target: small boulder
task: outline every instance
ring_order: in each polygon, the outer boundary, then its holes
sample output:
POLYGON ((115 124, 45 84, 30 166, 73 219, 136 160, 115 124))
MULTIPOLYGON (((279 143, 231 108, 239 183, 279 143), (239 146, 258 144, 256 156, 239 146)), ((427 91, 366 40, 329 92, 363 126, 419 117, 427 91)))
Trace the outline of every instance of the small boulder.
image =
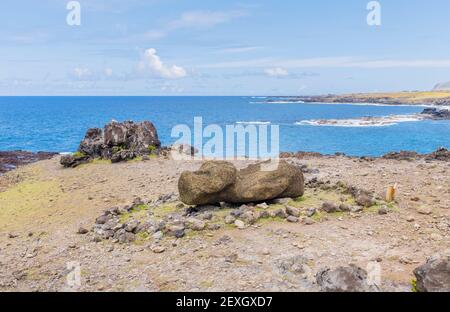
POLYGON ((362 206, 367 208, 373 206, 375 203, 374 199, 372 197, 367 194, 363 194, 365 193, 358 195, 355 200, 358 205, 362 206))
POLYGON ((365 270, 352 264, 351 265, 338 267, 334 269, 326 268, 318 272, 316 276, 316 280, 322 291, 327 292, 368 292, 376 290, 376 287, 372 286, 368 284, 367 273, 365 270))
POLYGON ((427 262, 414 270, 414 274, 417 280, 416 285, 417 291, 422 292, 450 292, 450 256, 436 256, 427 260, 427 262))
POLYGON ((338 207, 335 203, 329 202, 324 202, 322 205, 322 210, 323 210, 328 213, 332 213, 338 211, 338 207))
POLYGON ((239 220, 235 220, 234 225, 239 229, 244 229, 245 227, 245 223, 243 221, 239 220))
POLYGON ((205 229, 206 225, 206 223, 202 220, 201 220, 194 218, 188 218, 186 221, 187 227, 192 230, 195 231, 201 231, 205 229))
POLYGON ((299 209, 295 207, 290 206, 286 206, 286 210, 287 214, 289 214, 291 216, 298 217, 296 218, 300 217, 300 209, 299 209))

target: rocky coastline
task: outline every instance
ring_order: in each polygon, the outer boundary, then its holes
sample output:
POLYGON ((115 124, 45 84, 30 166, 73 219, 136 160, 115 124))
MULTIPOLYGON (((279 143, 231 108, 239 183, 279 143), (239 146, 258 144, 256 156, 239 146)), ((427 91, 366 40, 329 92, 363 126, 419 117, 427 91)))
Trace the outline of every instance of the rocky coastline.
POLYGON ((444 92, 410 92, 388 93, 372 93, 350 94, 340 95, 330 94, 326 95, 294 96, 268 97, 265 102, 270 103, 279 103, 280 101, 304 103, 325 103, 348 104, 360 104, 364 103, 369 104, 392 105, 416 105, 445 106, 450 106, 450 91, 444 92))
POLYGON ((54 158, 59 153, 49 152, 39 152, 35 153, 26 151, 0 151, 0 175, 12 170, 16 169, 21 166, 33 163, 39 161, 54 158))
MULTIPOLYGON (((429 161, 435 160, 442 161, 450 161, 450 151, 443 147, 431 153, 421 154, 414 151, 409 151, 389 152, 379 157, 367 156, 348 156, 343 153, 338 152, 329 155, 316 152, 307 152, 303 151, 293 152, 280 152, 280 159, 293 157, 300 159, 306 157, 344 157, 372 161, 380 158, 398 160, 410 160, 410 161, 422 159, 429 161)), ((36 153, 24 151, 0 151, 0 175, 15 169, 19 167, 55 157, 60 154, 53 152, 38 152, 36 153)), ((82 156, 77 153, 73 153, 76 154, 62 156, 61 160, 64 164, 69 163, 68 167, 75 167, 81 164, 87 163, 93 160, 93 158, 82 156), (71 159, 68 163, 66 160, 71 159)), ((146 155, 157 155, 167 156, 172 147, 162 147, 158 150, 154 152, 146 155)), ((187 155, 193 155, 195 152, 192 147, 184 146, 179 146, 178 151, 187 155)), ((149 157, 144 155, 144 159, 149 157)))
POLYGON ((243 159, 228 161, 192 161, 171 159, 168 150, 193 155, 197 151, 189 146, 162 147, 152 122, 137 123, 112 121, 102 129, 89 129, 75 154, 59 156, 51 153, 27 154, 23 152, 5 154, 4 159, 21 160, 28 164, 0 177, 0 249, 0 291, 171 291, 175 290, 232 291, 244 290, 265 291, 450 291, 450 281, 448 240, 450 231, 450 198, 447 188, 450 151, 444 148, 425 155, 406 151, 390 153, 378 158, 364 157, 348 157, 340 152, 330 156, 310 152, 280 153, 281 160, 276 171, 263 171, 264 163, 243 159), (67 285, 64 272, 73 259, 78 259, 83 275, 81 284, 77 289, 67 285), (374 282, 373 267, 383 271, 383 278, 374 282))

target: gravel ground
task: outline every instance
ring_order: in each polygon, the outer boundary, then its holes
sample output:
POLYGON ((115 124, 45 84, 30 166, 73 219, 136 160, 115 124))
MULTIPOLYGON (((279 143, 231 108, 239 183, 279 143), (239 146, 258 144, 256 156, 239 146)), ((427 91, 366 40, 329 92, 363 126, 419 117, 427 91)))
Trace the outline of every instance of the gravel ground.
MULTIPOLYGON (((319 181, 344 182, 372 192, 383 198, 388 186, 397 183, 398 187, 395 209, 384 215, 371 211, 355 214, 330 215, 310 225, 276 220, 261 222, 242 230, 229 226, 213 231, 204 231, 178 239, 171 237, 163 238, 156 253, 152 239, 126 244, 115 244, 110 241, 92 242, 89 235, 77 234, 79 227, 91 228, 97 218, 105 209, 130 203, 137 197, 150 200, 177 191, 177 178, 182 171, 198 169, 200 162, 178 162, 162 159, 115 164, 99 161, 72 169, 61 169, 58 157, 22 167, 0 177, 0 291, 316 291, 315 274, 322 268, 355 263, 364 269, 376 262, 381 270, 380 289, 388 291, 410 291, 414 268, 425 262, 426 258, 436 253, 446 252, 450 247, 450 162, 417 160, 407 161, 380 159, 369 161, 339 156, 305 156, 291 161, 304 166, 306 181, 316 177, 319 181), (81 285, 76 287, 67 282, 68 266, 71 262, 80 263, 81 285), (295 263, 302 263, 301 269, 296 268, 295 263)), ((237 161, 236 166, 244 167, 247 161, 237 161)))

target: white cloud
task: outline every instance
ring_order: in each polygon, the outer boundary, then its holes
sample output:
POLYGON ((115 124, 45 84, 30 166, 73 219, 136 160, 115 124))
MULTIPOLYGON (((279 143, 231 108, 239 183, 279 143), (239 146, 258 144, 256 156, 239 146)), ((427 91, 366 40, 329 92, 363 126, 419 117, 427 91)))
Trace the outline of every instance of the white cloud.
POLYGON ((264 48, 260 46, 239 46, 237 47, 231 47, 220 50, 220 52, 225 53, 241 53, 253 51, 258 50, 264 48))
POLYGON ((157 53, 156 49, 152 48, 146 50, 143 57, 143 61, 138 65, 141 70, 149 69, 153 73, 161 77, 165 78, 174 79, 181 78, 187 76, 185 69, 177 65, 167 66, 163 63, 157 53))
POLYGON ((180 17, 167 23, 158 29, 150 30, 140 34, 133 35, 131 38, 137 40, 156 40, 167 36, 171 32, 179 29, 192 28, 209 28, 219 24, 223 24, 232 20, 246 15, 245 11, 188 11, 183 13, 182 13, 180 17))
POLYGON ((73 69, 73 73, 76 78, 80 79, 84 79, 88 78, 92 76, 92 72, 87 68, 83 67, 77 67, 73 69))
POLYGON ((279 67, 275 67, 277 68, 268 68, 264 70, 264 71, 267 76, 274 77, 285 77, 289 75, 289 73, 286 69, 279 67))
POLYGON ((241 17, 245 15, 245 13, 241 11, 189 11, 183 13, 180 18, 169 23, 168 28, 171 29, 175 29, 191 27, 210 27, 227 22, 235 18, 241 17))
POLYGON ((319 58, 288 59, 283 60, 272 58, 265 58, 216 63, 210 64, 203 64, 197 68, 235 68, 258 67, 268 67, 270 66, 284 68, 364 68, 368 69, 381 68, 450 68, 450 59, 371 59, 355 57, 323 57, 319 58))
POLYGON ((105 68, 104 73, 107 77, 111 77, 113 74, 113 69, 109 68, 105 68))

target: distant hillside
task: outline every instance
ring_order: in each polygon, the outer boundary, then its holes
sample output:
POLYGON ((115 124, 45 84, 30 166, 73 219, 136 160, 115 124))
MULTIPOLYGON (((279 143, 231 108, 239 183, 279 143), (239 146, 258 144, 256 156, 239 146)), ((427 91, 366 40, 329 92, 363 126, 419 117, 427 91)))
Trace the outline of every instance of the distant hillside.
POLYGON ((436 85, 433 89, 433 91, 450 91, 450 82, 443 82, 445 83, 440 83, 436 85))

